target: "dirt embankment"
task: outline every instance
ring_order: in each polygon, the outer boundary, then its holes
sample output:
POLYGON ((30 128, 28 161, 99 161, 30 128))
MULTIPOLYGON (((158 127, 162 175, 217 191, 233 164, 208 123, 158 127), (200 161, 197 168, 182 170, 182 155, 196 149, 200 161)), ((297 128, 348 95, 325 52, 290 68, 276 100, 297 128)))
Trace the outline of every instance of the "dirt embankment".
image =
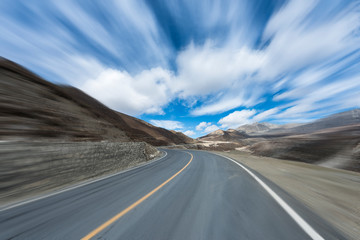
POLYGON ((38 195, 46 192, 55 190, 66 186, 102 176, 111 174, 157 157, 160 153, 157 149, 143 142, 130 142, 126 143, 112 142, 67 142, 63 143, 29 142, 16 143, 14 142, 0 142, 0 206, 38 195))
POLYGON ((344 233, 348 235, 349 239, 359 239, 360 233, 360 203, 359 199, 360 189, 360 174, 355 172, 327 168, 300 162, 282 160, 266 157, 260 157, 254 156, 248 153, 237 151, 219 152, 218 153, 232 158, 242 163, 256 171, 276 184, 302 202, 320 216, 328 221, 344 233))

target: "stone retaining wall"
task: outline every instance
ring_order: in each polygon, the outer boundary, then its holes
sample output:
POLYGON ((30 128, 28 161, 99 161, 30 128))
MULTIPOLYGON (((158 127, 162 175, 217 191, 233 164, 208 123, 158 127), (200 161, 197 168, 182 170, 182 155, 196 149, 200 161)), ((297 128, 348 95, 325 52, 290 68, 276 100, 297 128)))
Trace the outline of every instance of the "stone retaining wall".
POLYGON ((51 191, 72 184, 104 175, 111 174, 149 160, 157 156, 160 153, 154 147, 142 142, 130 142, 126 143, 114 142, 67 142, 63 143, 27 142, 0 142, 0 206, 11 202, 34 196, 47 191, 51 191))

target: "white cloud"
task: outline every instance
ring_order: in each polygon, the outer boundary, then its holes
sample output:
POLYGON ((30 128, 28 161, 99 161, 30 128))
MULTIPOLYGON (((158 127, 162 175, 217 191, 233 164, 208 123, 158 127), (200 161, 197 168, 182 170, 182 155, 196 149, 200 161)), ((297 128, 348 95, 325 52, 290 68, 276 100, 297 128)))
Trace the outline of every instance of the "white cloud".
MULTIPOLYGON (((168 59, 171 51, 163 35, 163 31, 159 28, 157 20, 155 15, 144 1, 124 0, 114 2, 115 6, 112 9, 110 4, 106 3, 105 5, 110 5, 109 11, 117 22, 117 24, 122 26, 120 32, 121 37, 116 40, 120 40, 117 45, 121 44, 127 46, 130 38, 133 44, 131 46, 136 53, 148 58, 153 63, 157 63, 161 66, 164 67, 168 66, 168 59), (142 50, 138 53, 137 50, 138 46, 142 50)), ((128 58, 128 53, 122 56, 124 60, 128 58)))
POLYGON ((201 96, 208 95, 223 89, 228 89, 240 76, 253 73, 253 72, 257 71, 262 64, 263 58, 263 54, 260 52, 251 50, 247 47, 243 47, 238 49, 233 49, 225 46, 221 48, 215 46, 210 42, 206 42, 203 46, 197 47, 191 44, 177 56, 177 63, 179 75, 179 79, 176 83, 175 89, 180 92, 180 97, 185 98, 191 96, 201 96))
POLYGON ((220 98, 219 100, 214 103, 208 104, 206 106, 206 104, 191 111, 191 115, 195 116, 208 115, 212 115, 224 112, 235 108, 241 106, 250 107, 264 100, 257 98, 258 94, 257 90, 254 90, 253 94, 254 95, 245 97, 242 92, 238 92, 237 93, 235 89, 229 89, 225 97, 220 98))
POLYGON ((202 46, 196 46, 192 44, 177 56, 178 73, 177 80, 174 84, 174 90, 178 93, 180 98, 189 98, 195 96, 204 101, 202 105, 192 110, 191 115, 197 116, 221 113, 235 108, 241 106, 249 107, 261 101, 260 97, 264 89, 255 87, 257 84, 256 80, 252 75, 259 71, 265 60, 265 56, 261 51, 253 50, 245 46, 237 48, 231 45, 219 47, 208 41, 202 46), (205 97, 216 94, 210 98, 210 101, 205 97))
POLYGON ((219 127, 213 124, 210 123, 212 122, 202 122, 198 124, 195 129, 197 130, 195 131, 202 131, 204 133, 209 133, 215 131, 219 129, 219 127))
POLYGON ((120 1, 96 5, 106 15, 111 25, 97 19, 97 14, 93 15, 86 4, 79 4, 64 0, 44 5, 38 5, 25 2, 21 5, 36 25, 27 24, 6 8, 0 8, 0 55, 19 63, 50 80, 75 85, 115 110, 134 115, 145 113, 163 114, 164 107, 177 97, 189 103, 190 114, 196 116, 221 113, 241 106, 251 109, 270 94, 277 94, 272 100, 279 103, 278 107, 244 119, 256 121, 272 118, 293 120, 297 118, 314 117, 327 111, 341 110, 359 106, 359 52, 359 6, 353 3, 343 4, 338 1, 314 1, 290 0, 269 18, 264 33, 253 24, 250 8, 246 1, 235 1, 225 6, 220 0, 208 5, 201 1, 183 1, 188 8, 185 15, 180 6, 174 2, 164 3, 186 36, 189 22, 196 25, 199 35, 204 34, 203 39, 190 44, 179 52, 175 52, 167 34, 159 24, 152 9, 142 1, 120 1), (253 48, 255 41, 260 36, 259 48, 253 48), (176 73, 169 69, 173 62, 176 73), (68 24, 59 24, 59 18, 68 24), (182 21, 185 17, 191 21, 182 21), (218 36, 223 29, 223 35, 218 36), (117 64, 122 68, 116 69, 117 64))
POLYGON ((210 122, 203 122, 199 123, 196 127, 197 132, 198 131, 202 131, 204 133, 209 133, 219 129, 219 127, 215 125, 210 122))
POLYGON ((314 66, 345 55, 359 47, 356 38, 353 34, 359 26, 359 16, 353 12, 347 12, 344 16, 344 11, 322 22, 314 23, 310 28, 308 20, 316 13, 313 13, 316 1, 309 1, 293 0, 283 7, 279 12, 272 16, 266 27, 265 36, 272 39, 265 51, 268 60, 261 70, 261 77, 273 78, 281 74, 295 71, 308 66, 314 66))
POLYGON ((110 32, 108 32, 100 22, 95 19, 78 4, 72 1, 62 0, 64 1, 54 1, 55 6, 61 13, 64 17, 77 27, 78 31, 80 31, 90 39, 94 41, 101 46, 114 54, 118 53, 115 47, 116 45, 111 36, 110 32))
POLYGON ((232 113, 220 119, 218 123, 222 125, 220 126, 223 128, 235 128, 245 124, 251 123, 254 121, 250 118, 252 117, 256 114, 256 110, 243 110, 239 111, 235 111, 232 113))
POLYGON ((200 131, 207 127, 208 126, 212 125, 211 124, 210 122, 202 122, 200 123, 196 126, 196 130, 199 131, 200 131))
POLYGON ((359 107, 358 97, 360 94, 360 83, 358 77, 351 77, 353 78, 344 79, 340 82, 333 82, 321 87, 315 88, 311 86, 303 88, 294 89, 283 94, 283 97, 294 99, 295 100, 284 106, 283 105, 284 110, 272 116, 275 119, 286 121, 296 121, 296 119, 309 119, 329 114, 329 112, 336 112, 348 108, 359 107))
POLYGON ((195 132, 191 130, 187 130, 187 131, 182 132, 186 135, 190 137, 195 135, 195 132))
POLYGON ((182 129, 184 127, 182 123, 178 121, 166 120, 150 120, 150 123, 158 127, 159 127, 171 130, 182 129))
POLYGON ((295 25, 301 24, 306 17, 313 9, 316 3, 317 2, 312 0, 308 1, 297 0, 293 0, 288 2, 274 15, 273 15, 269 21, 265 30, 265 35, 270 36, 275 35, 279 31, 285 31, 295 25))
MULTIPOLYGON (((152 12, 143 1, 124 0, 120 1, 110 1, 106 4, 98 3, 104 13, 113 24, 113 28, 109 28, 100 21, 92 14, 83 7, 87 4, 79 4, 72 1, 62 0, 64 1, 54 1, 54 7, 58 10, 61 17, 69 20, 74 27, 80 32, 87 37, 87 39, 93 41, 102 48, 106 49, 110 53, 125 62, 129 61, 129 55, 136 54, 140 50, 143 56, 152 55, 151 60, 158 63, 162 66, 167 66, 166 56, 170 54, 162 40, 161 32, 157 26, 156 19, 152 12), (129 41, 134 44, 129 46, 129 41), (117 37, 120 32, 121 37, 117 37), (125 48, 121 46, 127 46, 125 48)), ((131 64, 135 65, 133 61, 131 64)))
MULTIPOLYGON (((242 106, 249 108, 261 102, 265 93, 281 91, 282 93, 275 97, 275 101, 286 99, 291 100, 306 97, 311 90, 307 86, 317 89, 322 88, 327 89, 327 85, 333 81, 342 82, 341 76, 326 82, 326 79, 354 63, 360 54, 346 55, 359 48, 359 37, 358 30, 360 26, 360 17, 354 6, 343 9, 337 12, 333 10, 339 6, 330 4, 325 11, 323 20, 314 20, 319 13, 319 9, 314 10, 319 1, 309 1, 293 0, 284 5, 280 10, 271 17, 266 27, 263 42, 268 41, 268 45, 261 50, 251 50, 232 42, 219 48, 207 43, 202 46, 192 46, 181 55, 185 60, 178 62, 183 63, 186 75, 188 80, 192 74, 197 77, 190 82, 198 81, 192 91, 202 90, 201 94, 211 93, 215 96, 206 101, 200 106, 192 110, 191 114, 196 116, 221 113, 242 106), (200 54, 194 61, 187 60, 187 56, 200 54), (196 72, 198 69, 207 73, 201 77, 196 72), (217 74, 226 76, 223 80, 217 74), (204 79, 208 79, 209 85, 206 85, 204 79), (248 64, 242 69, 244 61, 248 64), (214 94, 218 91, 222 94, 214 94), (296 76, 300 72, 301 76, 296 76), (237 54, 240 50, 241 54, 237 54)), ((353 107, 357 105, 355 101, 347 100, 353 107)), ((307 109, 317 109, 317 103, 307 109)), ((360 72, 350 71, 350 73, 359 76, 360 72)), ((321 97, 326 95, 317 95, 321 97)))
POLYGON ((271 118, 278 119, 278 116, 281 115, 281 109, 277 107, 276 107, 260 112, 258 111, 260 110, 251 109, 253 110, 247 110, 235 111, 231 113, 223 118, 220 119, 218 123, 221 124, 222 129, 223 128, 236 128, 242 125, 256 122, 260 122, 264 120, 267 120, 271 118))
POLYGON ((134 76, 132 76, 125 71, 121 71, 113 69, 105 69, 100 75, 93 79, 89 79, 79 87, 87 93, 96 98, 106 105, 118 111, 133 115, 138 115, 144 113, 163 114, 162 107, 166 105, 172 98, 168 85, 169 86, 172 76, 169 72, 161 68, 154 68, 150 70, 145 70, 134 76))
POLYGON ((252 119, 253 121, 258 122, 268 118, 271 116, 272 116, 278 112, 279 110, 279 108, 275 107, 257 114, 258 115, 255 115, 252 119))
POLYGON ((209 133, 215 131, 219 129, 219 127, 215 125, 209 125, 211 126, 207 126, 203 131, 203 133, 209 133))

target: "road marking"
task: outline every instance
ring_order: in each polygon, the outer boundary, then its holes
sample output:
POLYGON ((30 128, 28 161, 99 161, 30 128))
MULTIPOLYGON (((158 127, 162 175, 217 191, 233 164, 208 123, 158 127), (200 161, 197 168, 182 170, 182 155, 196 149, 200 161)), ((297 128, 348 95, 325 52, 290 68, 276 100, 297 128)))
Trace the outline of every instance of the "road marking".
POLYGON ((193 155, 191 153, 187 152, 191 155, 191 158, 187 164, 180 170, 164 182, 154 189, 138 200, 116 215, 104 223, 84 237, 80 239, 83 240, 88 240, 95 236, 96 235, 109 226, 116 221, 129 212, 140 204, 164 186, 178 175, 185 169, 186 169, 193 159, 193 155))
POLYGON ((51 193, 41 196, 33 198, 27 200, 12 204, 8 205, 6 205, 0 208, 0 212, 4 211, 33 202, 46 198, 62 193, 68 191, 87 185, 93 183, 113 177, 139 168, 147 165, 152 164, 162 159, 167 156, 167 151, 162 151, 166 154, 158 159, 152 160, 149 162, 142 163, 136 166, 123 170, 119 172, 115 173, 91 180, 88 180, 83 182, 51 193))
POLYGON ((278 195, 266 184, 252 172, 244 166, 236 161, 226 156, 218 155, 225 158, 233 162, 238 165, 242 168, 260 184, 270 195, 290 216, 313 240, 324 240, 324 238, 315 230, 298 214, 278 195))

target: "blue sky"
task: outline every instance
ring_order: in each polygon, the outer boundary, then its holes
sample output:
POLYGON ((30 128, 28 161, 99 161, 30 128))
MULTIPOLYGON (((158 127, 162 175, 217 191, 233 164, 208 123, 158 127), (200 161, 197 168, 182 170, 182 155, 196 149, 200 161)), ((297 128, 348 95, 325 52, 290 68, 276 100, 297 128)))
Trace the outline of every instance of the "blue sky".
POLYGON ((137 117, 159 126, 184 132, 194 138, 218 129, 235 128, 243 124, 266 121, 276 123, 306 122, 338 112, 360 107, 360 1, 330 0, 319 1, 301 0, 286 1, 220 0, 145 1, 133 0, 105 1, 33 1, 2 0, 0 4, 0 55, 24 66, 52 82, 72 85, 84 91, 115 110, 137 117))

